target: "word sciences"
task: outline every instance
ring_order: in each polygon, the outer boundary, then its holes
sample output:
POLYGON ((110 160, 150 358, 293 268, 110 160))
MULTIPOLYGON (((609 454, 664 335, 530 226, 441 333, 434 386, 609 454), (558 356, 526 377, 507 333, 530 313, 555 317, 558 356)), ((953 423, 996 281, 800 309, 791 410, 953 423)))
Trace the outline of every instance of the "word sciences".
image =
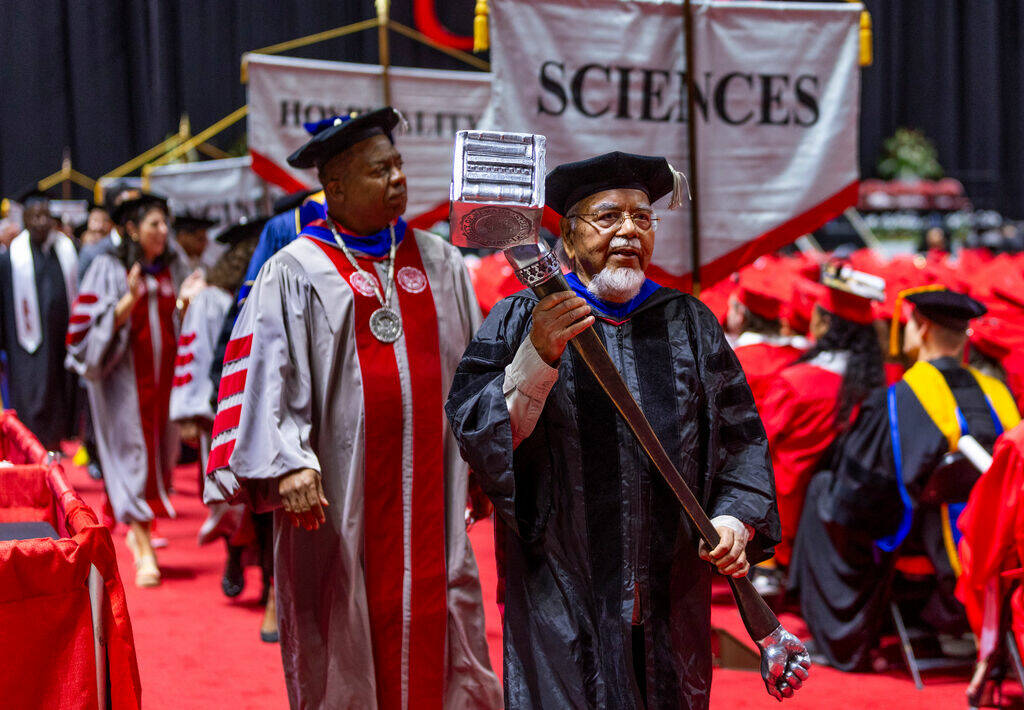
MULTIPOLYGON (((561 116, 569 111, 589 119, 608 118, 657 122, 686 122, 686 71, 607 65, 592 63, 573 68, 562 62, 550 60, 541 64, 538 77, 540 92, 535 109, 539 115, 561 116)), ((737 126, 749 124, 809 127, 815 125, 820 117, 819 96, 820 79, 812 74, 767 73, 733 71, 726 73, 705 72, 695 83, 695 103, 704 123, 713 117, 726 124, 737 126)))

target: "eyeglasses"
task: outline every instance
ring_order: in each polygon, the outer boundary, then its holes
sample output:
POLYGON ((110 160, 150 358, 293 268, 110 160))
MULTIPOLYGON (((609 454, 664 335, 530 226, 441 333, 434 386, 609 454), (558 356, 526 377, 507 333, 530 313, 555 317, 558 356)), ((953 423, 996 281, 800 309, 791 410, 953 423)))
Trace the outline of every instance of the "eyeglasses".
POLYGON ((630 212, 609 210, 596 213, 585 213, 570 215, 570 217, 578 217, 595 228, 600 232, 613 233, 617 231, 628 217, 639 231, 656 231, 659 219, 653 212, 647 211, 630 212))

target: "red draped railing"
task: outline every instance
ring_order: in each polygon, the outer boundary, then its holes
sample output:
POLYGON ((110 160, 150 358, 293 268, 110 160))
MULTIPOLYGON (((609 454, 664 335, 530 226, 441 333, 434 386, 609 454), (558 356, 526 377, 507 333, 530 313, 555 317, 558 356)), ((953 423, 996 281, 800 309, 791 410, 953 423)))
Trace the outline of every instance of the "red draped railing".
POLYGON ((120 710, 137 710, 140 706, 140 682, 132 631, 110 533, 74 490, 59 463, 45 463, 48 453, 10 412, 0 413, 0 449, 5 460, 16 464, 0 466, 0 523, 48 523, 59 539, 45 537, 0 541, 0 648, 8 650, 0 667, 0 707, 83 708, 111 707, 120 710))

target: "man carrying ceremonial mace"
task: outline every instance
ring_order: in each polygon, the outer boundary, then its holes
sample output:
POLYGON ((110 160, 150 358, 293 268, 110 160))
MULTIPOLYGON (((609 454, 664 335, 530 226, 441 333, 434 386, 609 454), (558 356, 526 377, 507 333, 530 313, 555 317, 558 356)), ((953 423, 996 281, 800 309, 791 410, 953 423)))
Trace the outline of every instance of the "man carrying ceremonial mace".
MULTIPOLYGON (((770 694, 781 700, 800 688, 810 666, 804 646, 781 626, 743 577, 751 564, 767 557, 780 535, 767 442, 745 378, 714 316, 699 300, 646 279, 658 222, 652 203, 672 192, 674 205, 682 200, 682 179, 663 158, 615 153, 557 167, 525 200, 527 166, 516 163, 512 145, 524 142, 524 136, 475 132, 457 139, 453 199, 453 240, 478 244, 500 232, 501 214, 510 215, 502 246, 533 291, 526 290, 498 302, 470 344, 456 373, 445 409, 462 452, 498 511, 505 583, 504 678, 507 708, 708 708, 711 676, 709 585, 715 570, 730 577, 749 631, 762 648, 762 673, 770 694), (551 256, 511 234, 524 222, 510 213, 544 204, 561 214, 561 238, 568 275, 550 268, 551 256), (534 261, 516 259, 532 248, 534 261), (481 184, 490 176, 496 187, 481 184)), ((543 137, 531 136, 534 168, 543 163, 543 137)))

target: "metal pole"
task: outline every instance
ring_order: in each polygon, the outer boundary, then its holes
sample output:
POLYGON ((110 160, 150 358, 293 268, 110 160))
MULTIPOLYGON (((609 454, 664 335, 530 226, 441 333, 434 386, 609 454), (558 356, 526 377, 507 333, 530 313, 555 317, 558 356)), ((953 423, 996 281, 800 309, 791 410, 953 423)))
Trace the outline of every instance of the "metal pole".
POLYGON ((71 200, 71 185, 70 183, 72 170, 71 153, 70 147, 65 147, 63 153, 61 173, 62 191, 62 199, 67 200, 71 200))
POLYGON ((686 69, 687 109, 688 166, 691 201, 690 205, 692 290, 694 296, 699 296, 701 291, 700 258, 700 183, 698 171, 696 125, 696 92, 694 74, 695 70, 693 21, 691 0, 684 0, 684 30, 686 69))
POLYGON ((376 6, 378 18, 379 62, 382 69, 382 84, 384 105, 391 106, 391 96, 389 70, 390 63, 389 40, 388 36, 389 26, 389 0, 376 0, 376 6))

